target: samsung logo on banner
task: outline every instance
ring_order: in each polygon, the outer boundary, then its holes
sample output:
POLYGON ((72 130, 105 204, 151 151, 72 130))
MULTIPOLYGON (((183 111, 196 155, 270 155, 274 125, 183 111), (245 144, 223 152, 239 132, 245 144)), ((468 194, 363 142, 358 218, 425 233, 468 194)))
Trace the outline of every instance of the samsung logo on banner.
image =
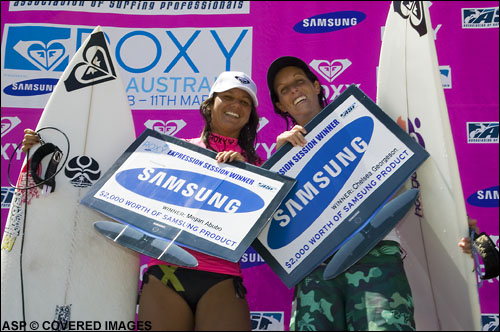
POLYGON ((258 254, 252 246, 250 246, 245 252, 242 256, 240 260, 241 268, 244 269, 253 267, 265 264, 265 260, 258 254))
POLYGON ((309 34, 330 32, 347 28, 357 25, 366 18, 366 14, 358 11, 342 11, 338 12, 335 12, 317 15, 303 20, 295 25, 293 29, 297 32, 309 34))
POLYGON ((116 181, 125 188, 139 195, 155 200, 178 206, 203 210, 230 213, 243 213, 256 211, 260 209, 264 206, 264 201, 258 195, 247 189, 227 181, 197 173, 181 170, 161 168, 141 168, 122 171, 116 175, 116 181))
POLYGON ((342 188, 356 168, 368 147, 374 130, 374 121, 368 117, 362 117, 350 123, 327 141, 314 155, 303 168, 302 172, 296 177, 297 185, 284 200, 276 212, 270 223, 268 238, 268 244, 271 249, 278 249, 289 244, 307 229, 323 212, 342 188))
POLYGON ((58 81, 58 79, 46 78, 39 79, 33 79, 14 83, 4 88, 4 93, 15 96, 30 96, 47 94, 52 92, 58 81))
POLYGON ((481 190, 479 190, 467 198, 467 202, 473 206, 484 207, 494 207, 499 208, 499 186, 495 186, 481 190))

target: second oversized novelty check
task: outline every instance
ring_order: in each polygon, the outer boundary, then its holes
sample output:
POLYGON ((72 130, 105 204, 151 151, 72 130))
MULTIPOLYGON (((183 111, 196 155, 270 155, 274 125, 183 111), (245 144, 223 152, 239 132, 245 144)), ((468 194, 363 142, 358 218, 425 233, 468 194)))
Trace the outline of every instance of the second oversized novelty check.
POLYGON ((256 239, 253 246, 289 288, 293 286, 313 270, 367 224, 371 217, 397 190, 429 155, 420 145, 405 132, 356 86, 352 85, 305 126, 308 133, 305 138, 308 142, 305 147, 285 145, 273 155, 262 167, 297 179, 297 184, 283 201, 273 217, 256 239))
POLYGON ((243 162, 217 163, 214 152, 182 140, 147 129, 125 152, 83 198, 82 203, 114 219, 138 229, 152 236, 172 240, 181 245, 215 256, 237 262, 267 222, 296 181, 291 178, 243 162))

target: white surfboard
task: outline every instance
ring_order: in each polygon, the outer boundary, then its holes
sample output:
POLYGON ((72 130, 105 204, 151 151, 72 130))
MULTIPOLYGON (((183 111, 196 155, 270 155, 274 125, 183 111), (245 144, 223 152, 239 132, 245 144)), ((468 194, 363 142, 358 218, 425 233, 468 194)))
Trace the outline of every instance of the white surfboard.
MULTIPOLYGON (((2 327, 4 322, 23 321, 29 322, 60 321, 62 325, 51 325, 50 329, 65 328, 64 323, 71 321, 81 322, 90 321, 105 330, 105 321, 134 322, 139 272, 139 254, 106 240, 93 227, 93 221, 106 219, 103 215, 81 204, 80 199, 85 195, 89 188, 112 164, 135 138, 133 121, 125 91, 112 55, 105 40, 103 32, 98 26, 81 46, 62 75, 43 112, 37 128, 54 127, 66 134, 71 144, 67 162, 55 178, 56 184, 54 192, 44 196, 37 187, 28 191, 28 203, 26 207, 25 191, 17 190, 9 214, 2 242, 1 259, 1 313, 2 327)), ((68 145, 63 134, 51 128, 39 132, 44 142, 56 144, 66 156, 68 145)), ((26 187, 25 177, 22 173, 17 187, 26 187)), ((32 156, 35 151, 35 146, 30 152, 32 156)))
POLYGON ((468 225, 458 166, 444 94, 441 83, 432 29, 427 2, 404 2, 394 1, 391 6, 385 27, 380 58, 377 87, 377 104, 395 120, 406 127, 411 135, 431 154, 406 186, 419 188, 421 195, 415 206, 413 213, 409 213, 398 225, 401 243, 407 254, 404 263, 413 294, 417 330, 481 330, 481 317, 473 261, 469 255, 463 254, 457 244, 461 237, 467 236, 468 225))

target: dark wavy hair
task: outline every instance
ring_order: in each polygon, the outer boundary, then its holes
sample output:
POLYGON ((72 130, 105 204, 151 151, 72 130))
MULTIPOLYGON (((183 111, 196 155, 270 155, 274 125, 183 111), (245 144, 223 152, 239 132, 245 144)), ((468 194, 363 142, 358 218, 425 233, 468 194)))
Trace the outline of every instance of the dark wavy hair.
MULTIPOLYGON (((278 95, 273 87, 270 92, 270 95, 275 113, 276 113, 282 117, 286 120, 286 131, 290 128, 289 121, 291 119, 292 127, 297 124, 294 118, 287 112, 282 112, 275 104, 280 101, 278 95)), ((326 107, 328 103, 323 88, 320 84, 320 93, 318 94, 318 98, 319 104, 322 108, 326 107)), ((303 70, 307 78, 313 83, 317 80, 319 84, 320 83, 317 76, 313 72, 309 70, 304 70, 303 68, 297 67, 303 70)))
MULTIPOLYGON (((262 162, 262 159, 256 154, 255 147, 257 136, 257 128, 259 124, 259 117, 255 106, 252 101, 250 118, 247 123, 240 131, 238 138, 238 144, 242 149, 242 153, 249 163, 254 164, 262 162)), ((214 151, 216 150, 210 145, 209 137, 212 132, 211 123, 212 118, 211 113, 217 93, 215 93, 203 102, 200 107, 200 112, 206 122, 202 132, 201 137, 207 148, 214 151)))

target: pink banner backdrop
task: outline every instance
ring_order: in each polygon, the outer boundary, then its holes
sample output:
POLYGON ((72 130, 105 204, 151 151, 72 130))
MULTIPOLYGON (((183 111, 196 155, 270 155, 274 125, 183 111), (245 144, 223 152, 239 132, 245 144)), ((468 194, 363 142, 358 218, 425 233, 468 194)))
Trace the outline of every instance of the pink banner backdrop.
MULTIPOLYGON (((2 33, 2 151, 1 172, 2 200, 1 219, 3 232, 13 191, 9 184, 7 169, 10 162, 10 180, 15 183, 24 155, 21 151, 13 152, 22 139, 24 128, 35 128, 53 85, 84 38, 98 25, 102 26, 117 60, 133 114, 137 136, 147 127, 181 138, 198 137, 202 127, 202 119, 198 110, 217 74, 225 70, 241 70, 249 73, 257 84, 261 122, 258 135, 257 152, 266 159, 275 151, 275 137, 286 128, 284 121, 274 113, 267 90, 266 71, 271 62, 279 56, 292 55, 302 58, 318 75, 330 101, 351 84, 356 84, 375 101, 376 79, 382 34, 390 3, 385 1, 370 2, 358 1, 295 1, 291 2, 195 1, 13 1, 1 3, 2 33), (36 45, 38 54, 29 53, 29 48, 36 45)), ((498 245, 499 223, 499 151, 498 146, 499 98, 499 9, 497 1, 433 2, 430 10, 441 74, 460 168, 464 197, 468 214, 477 220, 481 230, 487 232, 498 245)), ((242 259, 254 330, 288 330, 293 292, 285 287, 255 251, 250 248, 242 259)), ((483 329, 498 330, 499 292, 497 279, 485 281, 478 288, 483 316, 483 329)), ((110 134, 119 129, 109 123, 110 134)))

